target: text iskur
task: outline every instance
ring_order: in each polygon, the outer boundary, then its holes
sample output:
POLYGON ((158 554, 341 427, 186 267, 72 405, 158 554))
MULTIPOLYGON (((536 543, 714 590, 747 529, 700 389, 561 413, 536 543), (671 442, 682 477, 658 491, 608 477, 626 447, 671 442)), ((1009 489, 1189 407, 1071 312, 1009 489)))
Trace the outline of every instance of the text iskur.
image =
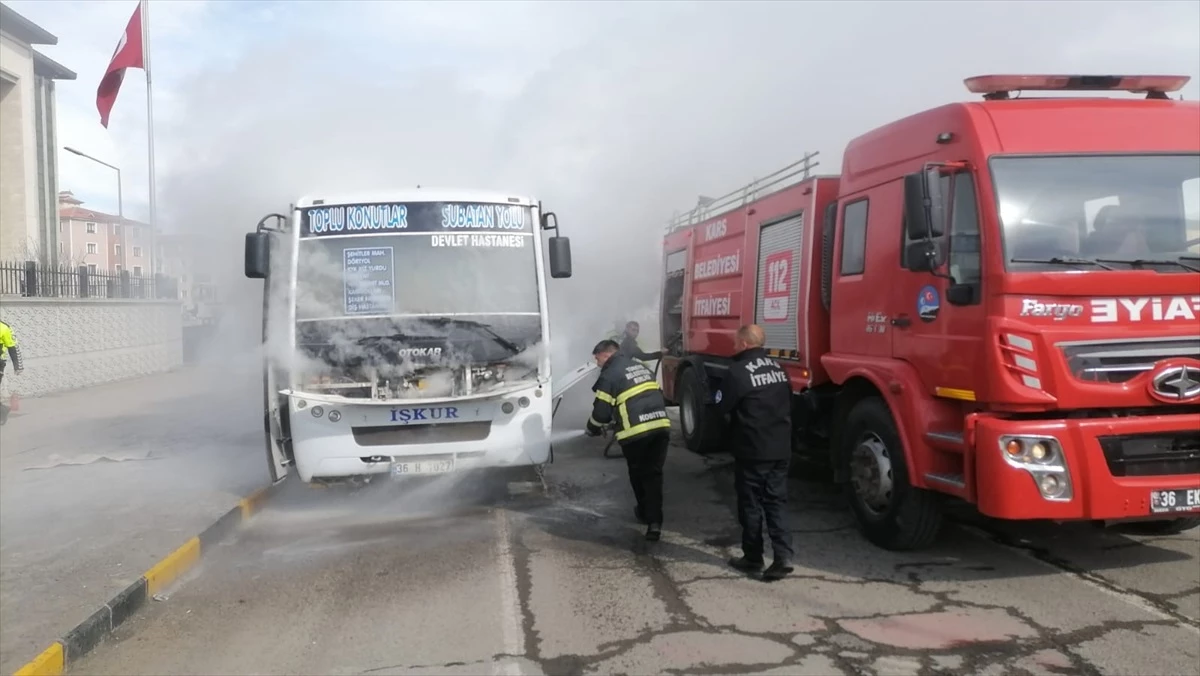
POLYGON ((457 407, 441 407, 420 408, 408 409, 392 409, 390 413, 392 422, 404 423, 423 422, 454 419, 459 417, 457 407))

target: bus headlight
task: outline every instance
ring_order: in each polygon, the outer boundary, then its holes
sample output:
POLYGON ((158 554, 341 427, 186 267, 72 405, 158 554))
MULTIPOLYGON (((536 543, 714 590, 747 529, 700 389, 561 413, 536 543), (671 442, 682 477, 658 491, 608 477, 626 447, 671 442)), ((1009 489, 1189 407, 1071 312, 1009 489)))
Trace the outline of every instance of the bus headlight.
POLYGON ((1043 499, 1054 501, 1069 501, 1073 496, 1072 484, 1065 454, 1060 443, 1056 438, 1048 436, 1034 436, 1004 435, 999 438, 1000 450, 1007 463, 1012 467, 1024 470, 1031 475, 1043 499))

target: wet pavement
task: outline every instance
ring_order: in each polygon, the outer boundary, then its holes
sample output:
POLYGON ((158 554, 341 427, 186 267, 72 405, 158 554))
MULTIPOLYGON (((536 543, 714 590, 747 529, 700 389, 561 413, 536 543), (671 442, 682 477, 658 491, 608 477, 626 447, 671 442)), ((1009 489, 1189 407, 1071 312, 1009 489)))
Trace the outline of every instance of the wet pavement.
POLYGON ((541 489, 461 477, 403 484, 374 484, 358 491, 288 484, 262 514, 228 543, 216 549, 192 575, 71 670, 83 674, 208 674, 241 673, 406 674, 758 673, 765 674, 1193 674, 1200 666, 1200 532, 1146 539, 1086 525, 998 524, 973 517, 947 526, 935 548, 915 553, 891 553, 872 547, 857 532, 839 494, 825 482, 794 479, 791 508, 797 548, 796 574, 768 585, 724 566, 739 541, 728 458, 701 458, 674 445, 668 460, 664 539, 648 544, 633 519, 623 460, 603 458, 597 440, 581 439, 559 446, 541 489))
POLYGON ((22 666, 136 580, 149 568, 236 505, 240 498, 269 483, 261 430, 261 377, 252 354, 152 376, 45 397, 27 398, 0 430, 0 672, 8 674, 22 666))

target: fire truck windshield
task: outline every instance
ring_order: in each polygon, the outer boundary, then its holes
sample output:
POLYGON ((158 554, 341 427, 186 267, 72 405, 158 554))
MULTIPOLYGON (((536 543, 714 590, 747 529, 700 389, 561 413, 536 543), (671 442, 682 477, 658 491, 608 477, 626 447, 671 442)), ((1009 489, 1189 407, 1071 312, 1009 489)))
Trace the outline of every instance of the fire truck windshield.
POLYGON ((1007 267, 1010 271, 1155 269, 1161 272, 1196 273, 1195 255, 1200 251, 1200 155, 1023 156, 993 157, 989 164, 995 188, 1007 267))

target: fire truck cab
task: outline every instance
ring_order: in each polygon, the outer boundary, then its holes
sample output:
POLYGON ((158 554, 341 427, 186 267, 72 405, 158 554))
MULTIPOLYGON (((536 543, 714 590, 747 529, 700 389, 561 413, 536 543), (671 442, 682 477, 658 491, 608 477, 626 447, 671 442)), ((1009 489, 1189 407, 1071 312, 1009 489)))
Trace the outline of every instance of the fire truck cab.
POLYGON ((944 105, 885 125, 851 141, 838 176, 813 176, 814 156, 674 219, 664 242, 663 337, 682 336, 663 364, 664 390, 680 406, 684 441, 698 453, 719 449, 723 421, 713 414, 712 393, 727 367, 737 326, 753 322, 764 326, 768 348, 793 378, 796 451, 831 462, 836 479, 850 483, 850 502, 865 537, 891 550, 925 547, 935 539, 947 498, 974 504, 985 515, 1006 519, 1141 521, 1144 529, 1171 533, 1200 525, 1200 105, 1168 98, 1189 80, 1185 76, 976 76, 965 85, 984 100, 944 105), (1012 91, 1144 92, 1144 99, 1089 97, 1016 98, 1012 91))

